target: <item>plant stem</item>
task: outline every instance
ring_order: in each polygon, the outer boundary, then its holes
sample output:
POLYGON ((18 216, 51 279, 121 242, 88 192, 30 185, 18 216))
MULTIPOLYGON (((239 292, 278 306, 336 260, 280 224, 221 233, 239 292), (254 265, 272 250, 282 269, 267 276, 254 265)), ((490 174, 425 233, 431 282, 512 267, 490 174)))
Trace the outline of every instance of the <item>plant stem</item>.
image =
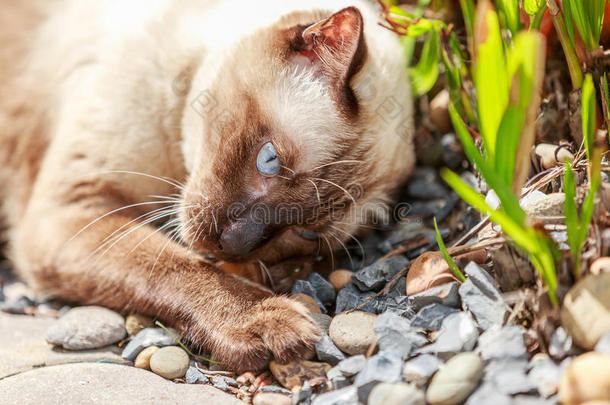
POLYGON ((539 30, 543 18, 548 8, 548 7, 545 3, 540 10, 533 16, 532 15, 530 24, 529 28, 529 31, 535 30, 539 30))
POLYGON ((547 4, 549 8, 552 18, 553 24, 560 40, 566 59, 572 83, 575 89, 581 88, 583 81, 583 75, 578 56, 569 36, 563 14, 554 0, 547 0, 547 4))

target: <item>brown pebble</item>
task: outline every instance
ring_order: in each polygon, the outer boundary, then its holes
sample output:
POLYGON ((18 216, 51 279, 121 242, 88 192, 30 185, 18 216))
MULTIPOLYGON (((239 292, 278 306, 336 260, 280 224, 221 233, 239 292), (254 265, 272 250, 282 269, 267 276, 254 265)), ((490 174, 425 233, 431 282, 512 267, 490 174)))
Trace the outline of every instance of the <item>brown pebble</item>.
POLYGON ((296 361, 285 364, 280 364, 274 361, 269 362, 269 368, 271 372, 281 385, 290 390, 299 390, 302 386, 304 382, 317 377, 326 377, 326 373, 330 370, 331 366, 326 363, 303 360, 301 361, 296 361))
POLYGON ((610 401, 610 354, 593 352, 589 352, 574 358, 564 373, 561 380, 559 394, 562 404, 569 405, 581 404, 590 401, 610 401))
POLYGON ((290 298, 304 305, 308 310, 308 311, 316 313, 322 313, 321 310, 313 298, 305 294, 301 293, 297 293, 290 296, 290 298))
POLYGON ((450 96, 448 91, 444 89, 437 94, 431 101, 430 104, 429 114, 431 120, 439 131, 443 133, 451 132, 452 128, 452 123, 449 112, 448 107, 450 100, 450 96))
POLYGON ((165 378, 170 379, 180 378, 184 376, 189 366, 189 356, 184 350, 176 346, 168 346, 160 349, 153 354, 150 359, 150 367, 153 372, 165 378))
POLYGON ((610 257, 600 257, 593 262, 590 267, 590 273, 594 275, 597 275, 603 273, 610 272, 610 257))
POLYGON ((137 356, 134 362, 134 366, 137 368, 146 369, 150 369, 150 359, 153 354, 159 350, 159 347, 155 346, 150 346, 141 351, 137 356))
POLYGON ((136 314, 132 314, 126 317, 125 324, 125 328, 127 332, 130 336, 134 336, 140 331, 145 328, 153 326, 153 319, 147 316, 136 314))
POLYGON ((341 290, 347 283, 351 282, 353 272, 346 270, 336 270, 331 272, 328 278, 329 282, 332 284, 336 291, 341 290))

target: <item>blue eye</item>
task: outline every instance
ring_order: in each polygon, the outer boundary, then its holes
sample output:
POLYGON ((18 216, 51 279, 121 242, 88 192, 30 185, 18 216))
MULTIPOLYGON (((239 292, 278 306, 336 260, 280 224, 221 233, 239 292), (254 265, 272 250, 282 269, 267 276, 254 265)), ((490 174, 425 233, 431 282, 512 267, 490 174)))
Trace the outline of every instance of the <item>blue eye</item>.
POLYGON ((278 156, 277 157, 277 152, 274 146, 271 142, 268 142, 263 145, 258 154, 256 163, 258 171, 262 174, 271 176, 276 175, 280 172, 281 167, 281 163, 278 156))

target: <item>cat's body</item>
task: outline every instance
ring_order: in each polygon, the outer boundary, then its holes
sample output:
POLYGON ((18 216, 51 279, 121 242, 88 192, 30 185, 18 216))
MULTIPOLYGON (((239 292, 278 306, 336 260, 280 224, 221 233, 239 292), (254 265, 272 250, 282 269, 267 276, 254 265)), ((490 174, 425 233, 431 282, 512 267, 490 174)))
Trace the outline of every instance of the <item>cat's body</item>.
POLYGON ((269 267, 288 259, 306 260, 316 255, 323 239, 334 249, 383 207, 413 166, 410 95, 399 42, 376 24, 375 11, 368 3, 356 1, 129 1, 25 1, 0 7, 0 190, 10 256, 20 274, 42 293, 84 303, 95 303, 127 312, 145 313, 162 319, 233 368, 260 368, 271 356, 283 361, 303 353, 317 338, 316 327, 302 306, 227 274, 203 260, 195 251, 207 252, 231 262, 265 263, 269 267), (153 216, 139 217, 172 203, 183 245, 149 224, 137 226, 153 216), (282 166, 277 176, 262 175, 257 165, 261 146, 272 143, 282 166), (254 203, 268 211, 263 225, 251 215, 254 203), (178 193, 179 199, 152 204, 150 195, 167 196, 178 193), (321 237, 313 242, 299 236, 303 228, 321 237), (345 9, 317 25, 313 24, 352 4, 359 8, 345 9), (280 207, 301 212, 288 215, 280 207))

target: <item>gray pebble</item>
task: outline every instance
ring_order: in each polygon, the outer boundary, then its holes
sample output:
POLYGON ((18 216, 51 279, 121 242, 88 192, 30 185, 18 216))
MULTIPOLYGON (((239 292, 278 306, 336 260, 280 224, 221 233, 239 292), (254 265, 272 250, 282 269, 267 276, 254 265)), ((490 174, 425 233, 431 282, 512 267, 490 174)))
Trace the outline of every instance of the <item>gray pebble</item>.
POLYGON ((333 285, 319 274, 314 272, 309 275, 307 280, 315 291, 318 298, 322 303, 327 304, 333 303, 336 297, 336 293, 333 285))
POLYGON ((259 388, 259 391, 263 392, 274 393, 278 393, 288 395, 292 395, 291 391, 279 386, 275 385, 266 385, 268 386, 263 386, 259 388))
POLYGON ((450 315, 443 320, 435 342, 431 347, 427 346, 429 352, 437 353, 442 358, 446 359, 460 352, 472 350, 475 346, 479 335, 477 325, 469 314, 465 312, 459 312, 450 315))
POLYGON ((547 356, 536 355, 529 365, 530 370, 528 375, 533 383, 535 384, 540 395, 547 398, 557 393, 562 372, 561 368, 552 360, 547 356))
POLYGON ((378 339, 378 343, 380 351, 384 351, 396 353, 402 358, 406 358, 412 350, 413 346, 410 335, 416 333, 411 328, 409 320, 390 312, 385 312, 378 316, 374 329, 376 335, 378 339))
POLYGON ((438 303, 435 303, 422 308, 411 321, 411 326, 423 328, 427 330, 438 330, 441 326, 443 320, 450 314, 458 312, 458 309, 449 307, 438 303))
POLYGON ((205 384, 210 384, 210 381, 208 377, 195 367, 196 366, 191 365, 187 370, 185 375, 185 379, 187 384, 198 384, 196 383, 205 384))
POLYGON ((439 286, 433 287, 420 293, 409 296, 409 300, 417 311, 426 306, 436 303, 458 308, 460 305, 460 298, 458 292, 458 288, 459 286, 457 282, 450 282, 439 286))
MULTIPOLYGON (((134 360, 143 349, 150 346, 160 346, 158 347, 176 345, 177 343, 172 336, 167 333, 164 329, 155 327, 156 328, 146 328, 137 333, 124 348, 122 354, 122 358, 130 360, 134 360)), ((171 328, 170 329, 177 337, 177 333, 171 328)))
POLYGON ((46 331, 45 338, 49 343, 60 346, 69 350, 95 349, 112 344, 124 338, 126 335, 124 318, 119 314, 106 308, 93 306, 76 307, 69 311, 66 315, 59 319, 46 331))
POLYGON ((377 291, 383 287, 385 283, 389 281, 402 269, 407 265, 408 261, 403 255, 396 255, 379 262, 376 262, 356 272, 352 276, 352 282, 362 291, 377 291))
POLYGON ((528 356, 524 341, 522 328, 518 326, 506 326, 504 327, 494 326, 479 336, 479 342, 478 351, 484 360, 503 359, 511 358, 516 359, 524 359, 528 356))
POLYGON ((511 397, 505 394, 499 392, 494 385, 490 383, 482 384, 468 399, 465 403, 467 405, 480 405, 484 404, 503 405, 514 405, 513 401, 511 397))
POLYGON ((367 361, 365 355, 356 355, 347 358, 338 363, 336 368, 346 377, 350 377, 359 373, 364 367, 367 361))
POLYGON ((383 352, 379 352, 379 353, 369 358, 363 368, 356 377, 354 384, 359 387, 374 382, 390 382, 388 383, 399 382, 401 379, 402 365, 403 363, 400 357, 393 353, 383 352))
POLYGON ((332 319, 329 315, 316 313, 314 312, 310 312, 309 316, 310 315, 318 325, 319 326, 322 333, 328 333, 329 326, 332 320, 332 319))
POLYGON ((502 325, 507 318, 510 310, 504 301, 500 292, 491 276, 474 262, 470 262, 465 269, 468 278, 459 288, 459 292, 464 308, 472 312, 480 327, 485 330, 494 325, 502 325))
POLYGON ((610 331, 606 333, 599 339, 599 340, 594 349, 597 352, 610 354, 610 331))
POLYGON ((442 363, 442 361, 435 356, 430 354, 424 354, 407 361, 403 368, 403 376, 406 381, 414 383, 420 387, 424 387, 432 376, 439 368, 442 363))
POLYGON ((345 355, 337 348, 328 335, 324 335, 315 345, 316 354, 319 360, 328 363, 332 365, 336 365, 340 361, 345 359, 345 355))
POLYGON ((528 365, 526 359, 498 359, 490 362, 486 368, 485 382, 493 384, 499 392, 506 395, 527 394, 537 393, 537 388, 535 382, 526 374, 528 365))
POLYGON ((313 405, 350 405, 358 403, 358 395, 357 388, 352 385, 341 389, 321 394, 316 396, 311 403, 313 405))
POLYGON ((576 355, 580 352, 574 344, 572 338, 568 334, 563 327, 559 326, 554 332, 551 338, 549 346, 549 353, 553 358, 557 360, 561 360, 566 357, 576 355))
POLYGON ((301 293, 312 297, 320 308, 323 313, 327 312, 325 307, 321 300, 318 298, 317 293, 315 289, 309 281, 303 280, 297 280, 295 283, 291 292, 291 294, 296 294, 301 293))

